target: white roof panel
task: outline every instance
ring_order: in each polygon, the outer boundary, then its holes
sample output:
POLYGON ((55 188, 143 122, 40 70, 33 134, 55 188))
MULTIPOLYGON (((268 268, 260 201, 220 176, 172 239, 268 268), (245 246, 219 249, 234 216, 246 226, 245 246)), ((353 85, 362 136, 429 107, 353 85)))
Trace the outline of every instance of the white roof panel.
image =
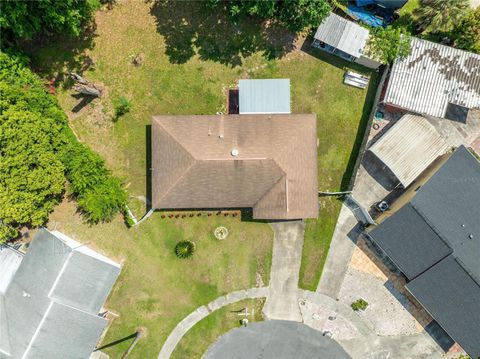
POLYGON ((239 114, 287 114, 291 113, 290 93, 290 79, 243 79, 239 81, 239 114))

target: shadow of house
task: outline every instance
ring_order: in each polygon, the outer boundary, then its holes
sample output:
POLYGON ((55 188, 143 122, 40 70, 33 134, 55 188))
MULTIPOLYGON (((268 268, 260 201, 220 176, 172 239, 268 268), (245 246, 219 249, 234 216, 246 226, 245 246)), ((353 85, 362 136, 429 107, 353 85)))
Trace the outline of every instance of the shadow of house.
POLYGON ((164 37, 166 46, 166 53, 171 63, 181 64, 186 62, 198 54, 200 59, 215 61, 233 67, 241 65, 244 58, 258 52, 263 52, 264 57, 269 59, 278 58, 293 50, 296 36, 276 24, 268 24, 260 19, 253 17, 244 18, 234 22, 221 7, 210 9, 204 1, 181 1, 155 0, 151 7, 151 13, 155 18, 158 33, 164 37))

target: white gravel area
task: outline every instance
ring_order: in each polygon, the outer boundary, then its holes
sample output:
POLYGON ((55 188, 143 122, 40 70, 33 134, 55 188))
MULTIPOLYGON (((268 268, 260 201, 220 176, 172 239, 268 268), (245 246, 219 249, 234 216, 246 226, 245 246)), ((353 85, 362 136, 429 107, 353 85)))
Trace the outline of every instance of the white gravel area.
POLYGON ((350 267, 347 272, 339 294, 339 300, 345 304, 349 305, 361 297, 369 303, 368 307, 363 311, 359 311, 358 314, 372 324, 376 333, 383 336, 406 335, 418 333, 415 319, 406 308, 409 308, 409 303, 404 295, 394 288, 393 284, 389 281, 384 281, 379 278, 364 272, 356 270, 350 267))

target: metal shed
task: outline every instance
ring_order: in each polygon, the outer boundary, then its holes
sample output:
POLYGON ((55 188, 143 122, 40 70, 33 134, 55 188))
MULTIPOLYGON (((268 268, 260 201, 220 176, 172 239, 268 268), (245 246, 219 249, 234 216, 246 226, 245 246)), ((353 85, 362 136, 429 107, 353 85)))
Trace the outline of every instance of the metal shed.
POLYGON ((322 23, 318 28, 314 37, 315 39, 314 46, 319 47, 323 44, 326 44, 323 49, 351 61, 362 56, 363 50, 369 37, 369 32, 368 30, 353 22, 347 20, 333 13, 331 13, 322 23))
POLYGON ((406 187, 412 183, 434 160, 447 151, 448 146, 441 136, 425 117, 406 114, 376 142, 369 148, 395 175, 403 186, 406 187))
POLYGON ((290 79, 243 79, 239 81, 239 114, 287 114, 291 113, 290 84, 290 79))

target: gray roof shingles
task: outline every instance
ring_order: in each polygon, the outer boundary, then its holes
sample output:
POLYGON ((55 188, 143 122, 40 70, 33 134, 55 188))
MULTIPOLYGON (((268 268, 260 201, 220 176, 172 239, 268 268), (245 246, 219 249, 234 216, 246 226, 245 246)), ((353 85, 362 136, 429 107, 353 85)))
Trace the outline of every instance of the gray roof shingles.
POLYGON ((406 287, 451 337, 459 343, 472 358, 480 356, 480 208, 480 162, 462 145, 450 157, 443 165, 418 191, 414 199, 370 232, 370 237, 396 264, 411 282, 406 287))
POLYGON ((413 279, 433 265, 453 252, 439 237, 410 204, 407 204, 392 216, 387 219, 370 233, 376 244, 381 247, 384 252, 389 254, 389 256, 392 260, 405 275, 409 279, 413 279))
POLYGON ((449 256, 406 285, 407 289, 426 309, 454 340, 458 341, 461 346, 472 358, 480 357, 480 286, 466 272, 453 256, 449 256))

